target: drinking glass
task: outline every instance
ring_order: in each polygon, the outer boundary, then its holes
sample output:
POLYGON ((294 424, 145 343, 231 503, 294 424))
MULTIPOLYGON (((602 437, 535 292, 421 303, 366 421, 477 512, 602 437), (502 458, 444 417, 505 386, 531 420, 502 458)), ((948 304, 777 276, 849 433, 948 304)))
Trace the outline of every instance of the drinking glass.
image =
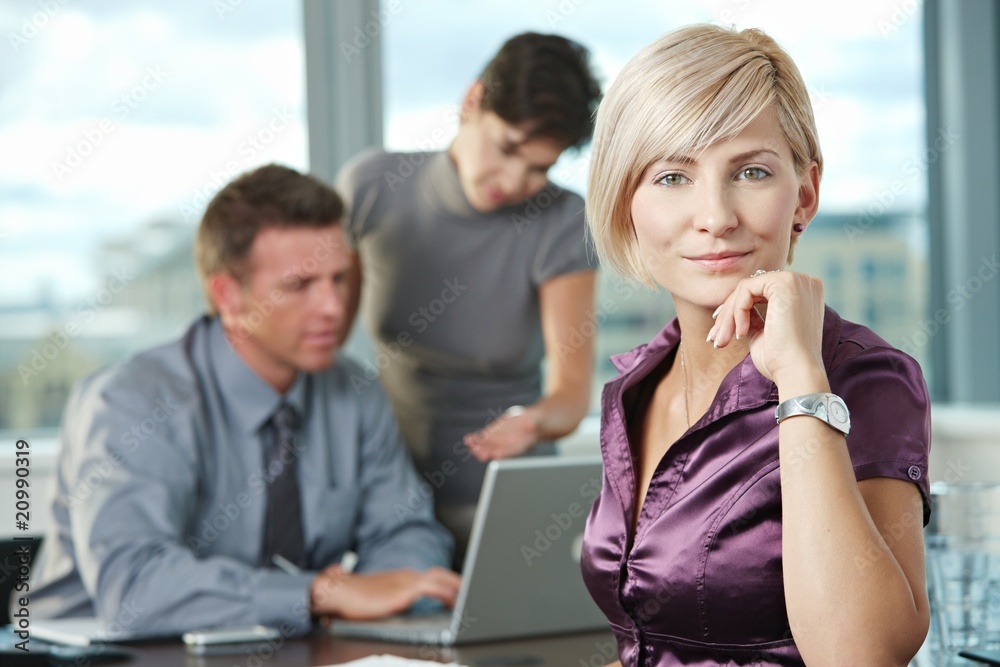
POLYGON ((940 656, 946 660, 966 647, 1000 648, 1000 484, 975 482, 955 484, 937 482, 932 485, 932 516, 925 532, 928 590, 931 607, 930 642, 940 656))

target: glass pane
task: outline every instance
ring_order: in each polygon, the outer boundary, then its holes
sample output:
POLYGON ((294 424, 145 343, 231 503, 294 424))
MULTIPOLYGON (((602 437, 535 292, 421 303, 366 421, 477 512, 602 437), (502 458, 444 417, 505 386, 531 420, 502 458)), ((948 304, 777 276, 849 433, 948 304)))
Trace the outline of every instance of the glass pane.
MULTIPOLYGON (((576 39, 589 48, 605 87, 638 49, 666 31, 691 22, 712 21, 741 28, 762 27, 792 53, 812 94, 825 160, 820 212, 797 249, 793 268, 819 276, 826 282, 828 302, 845 317, 868 325, 893 344, 916 356, 929 374, 927 340, 918 327, 927 309, 926 167, 937 156, 924 148, 925 108, 922 87, 923 67, 920 4, 885 0, 852 0, 836 3, 802 3, 795 0, 721 0, 692 3, 651 1, 622 3, 609 0, 568 0, 540 3, 523 0, 469 3, 458 0, 432 0, 400 10, 384 28, 384 47, 386 148, 393 150, 446 148, 457 126, 457 107, 463 92, 506 38, 522 31, 554 32, 576 39)), ((615 373, 607 357, 649 340, 673 314, 669 298, 604 274, 597 303, 616 305, 597 309, 599 323, 597 388, 615 373)), ((583 193, 589 151, 565 155, 551 172, 554 181, 583 193)))
POLYGON ((235 174, 272 160, 302 169, 307 165, 304 95, 304 63, 300 2, 259 4, 230 0, 159 3, 150 1, 68 3, 60 1, 0 5, 0 27, 8 42, 0 66, 5 84, 0 93, 0 213, 0 259, 8 279, 0 283, 0 428, 25 429, 57 425, 69 387, 84 373, 147 346, 176 337, 204 309, 190 254, 194 230, 209 198, 235 174))

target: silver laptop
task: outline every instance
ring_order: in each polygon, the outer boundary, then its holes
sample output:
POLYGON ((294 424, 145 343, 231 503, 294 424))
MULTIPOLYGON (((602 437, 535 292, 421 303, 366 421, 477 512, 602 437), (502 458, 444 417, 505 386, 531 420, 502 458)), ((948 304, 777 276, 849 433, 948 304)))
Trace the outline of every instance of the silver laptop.
POLYGON ((602 466, 600 457, 541 456, 491 462, 488 466, 463 568, 463 580, 453 611, 428 615, 410 614, 372 622, 334 620, 331 630, 335 635, 404 642, 449 645, 608 628, 607 622, 585 588, 579 566, 584 527, 589 511, 601 488, 602 466))

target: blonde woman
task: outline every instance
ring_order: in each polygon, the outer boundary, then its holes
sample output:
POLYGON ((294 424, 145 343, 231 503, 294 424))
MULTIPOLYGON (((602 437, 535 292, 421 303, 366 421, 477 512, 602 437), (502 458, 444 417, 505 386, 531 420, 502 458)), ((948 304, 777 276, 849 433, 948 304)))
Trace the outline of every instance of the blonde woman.
POLYGON ((800 665, 873 666, 906 665, 922 643, 928 627, 921 528, 928 516, 929 398, 918 364, 864 327, 844 320, 824 304, 821 281, 785 267, 817 210, 823 161, 807 90, 792 59, 764 32, 695 25, 669 33, 640 52, 619 74, 598 111, 587 201, 588 219, 603 263, 636 280, 669 291, 678 315, 648 344, 614 359, 621 374, 604 388, 601 441, 605 464, 604 486, 589 518, 583 558, 584 576, 594 598, 607 615, 618 642, 620 664, 630 666, 800 665))

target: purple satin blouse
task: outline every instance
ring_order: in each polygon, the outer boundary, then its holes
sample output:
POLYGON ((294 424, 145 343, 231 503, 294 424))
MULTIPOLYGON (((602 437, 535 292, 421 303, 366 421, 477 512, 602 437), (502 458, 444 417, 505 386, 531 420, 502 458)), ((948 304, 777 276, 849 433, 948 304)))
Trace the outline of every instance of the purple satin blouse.
MULTIPOLYGON (((631 527, 637 486, 626 422, 637 406, 625 399, 625 391, 643 382, 651 383, 650 373, 677 349, 680 332, 675 319, 648 344, 613 359, 621 374, 605 386, 602 398, 601 444, 604 463, 603 488, 588 517, 582 559, 583 575, 592 596, 609 619, 624 667, 652 667, 742 665, 803 665, 790 631, 783 594, 778 429, 774 418, 778 388, 757 371, 749 355, 727 375, 707 413, 670 447, 656 468, 635 530, 631 527)), ((846 441, 857 479, 888 477, 914 481, 924 500, 924 524, 929 517, 928 459, 930 438, 929 397, 919 365, 865 327, 846 321, 827 307, 824 325, 823 356, 832 391, 843 398, 851 411, 852 429, 846 441)), ((651 392, 638 391, 628 396, 648 396, 651 392)))

